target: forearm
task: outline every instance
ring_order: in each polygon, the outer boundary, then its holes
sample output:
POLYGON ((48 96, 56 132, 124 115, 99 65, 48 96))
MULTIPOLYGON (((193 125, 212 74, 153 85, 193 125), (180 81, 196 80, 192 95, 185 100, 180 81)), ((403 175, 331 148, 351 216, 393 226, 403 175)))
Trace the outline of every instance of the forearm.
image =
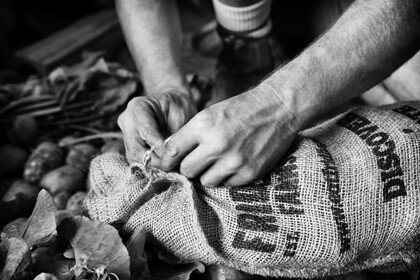
POLYGON ((273 90, 297 118, 300 122, 300 129, 317 117, 321 112, 325 112, 363 92, 378 83, 389 75, 405 61, 411 57, 420 46, 420 7, 420 1, 412 0, 397 1, 393 0, 373 0, 369 1, 356 1, 328 31, 296 58, 273 74, 263 83, 273 90))
POLYGON ((116 0, 117 10, 127 43, 141 76, 143 84, 147 94, 153 94, 170 90, 188 93, 188 88, 182 70, 180 58, 180 52, 182 35, 178 13, 175 0, 116 0))

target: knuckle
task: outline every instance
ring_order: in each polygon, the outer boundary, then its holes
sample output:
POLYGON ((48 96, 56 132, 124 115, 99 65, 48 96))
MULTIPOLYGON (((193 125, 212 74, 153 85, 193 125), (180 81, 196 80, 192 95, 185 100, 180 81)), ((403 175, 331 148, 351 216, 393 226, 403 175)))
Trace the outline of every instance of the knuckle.
POLYGON ((200 129, 207 129, 214 126, 214 118, 209 114, 205 112, 201 112, 194 117, 195 121, 194 122, 197 128, 200 129))
POLYGON ((117 124, 120 128, 122 130, 124 126, 125 120, 126 122, 126 118, 127 116, 125 111, 123 112, 119 115, 117 120, 117 124))
POLYGON ((127 106, 128 109, 132 109, 138 106, 140 106, 143 100, 143 98, 141 97, 136 97, 132 98, 128 103, 127 106))
POLYGON ((213 142, 212 140, 213 149, 217 152, 222 152, 228 149, 230 145, 230 142, 223 132, 219 131, 213 134, 213 142))
POLYGON ((229 160, 227 160, 227 164, 226 164, 228 169, 233 171, 237 170, 242 166, 243 166, 245 161, 243 156, 239 155, 234 155, 229 158, 229 160))
POLYGON ((241 177, 246 181, 248 182, 254 180, 258 175, 257 171, 256 170, 253 166, 249 165, 245 165, 247 166, 243 166, 240 171, 242 175, 241 177))
POLYGON ((128 111, 132 112, 138 105, 139 101, 138 97, 136 97, 132 99, 128 102, 126 109, 126 111, 128 111))

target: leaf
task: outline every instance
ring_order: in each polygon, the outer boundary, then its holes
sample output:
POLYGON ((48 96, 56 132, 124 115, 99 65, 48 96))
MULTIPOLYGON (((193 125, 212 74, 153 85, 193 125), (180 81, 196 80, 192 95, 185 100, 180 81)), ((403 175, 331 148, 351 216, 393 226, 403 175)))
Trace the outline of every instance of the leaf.
POLYGON ((52 197, 46 190, 41 190, 38 196, 36 204, 34 209, 31 215, 26 222, 20 225, 18 230, 22 237, 30 247, 35 245, 39 245, 47 243, 56 236, 56 220, 55 213, 57 210, 52 197))
POLYGON ((128 80, 114 87, 106 88, 99 90, 94 98, 96 104, 101 112, 107 113, 110 112, 114 112, 121 106, 128 102, 129 98, 136 90, 137 86, 137 82, 133 80, 128 80))
POLYGON ((30 272, 31 259, 29 247, 28 246, 23 239, 14 237, 8 238, 6 234, 3 233, 1 236, 3 245, 7 248, 7 252, 8 251, 3 271, 0 276, 0 280, 8 280, 12 278, 19 279, 24 278, 28 276, 30 272))
POLYGON ((46 272, 45 269, 46 265, 47 265, 51 262, 53 258, 52 254, 51 254, 53 250, 49 247, 40 247, 32 251, 31 252, 32 267, 32 271, 37 274, 42 272, 46 272))
POLYGON ((34 206, 34 201, 33 197, 29 197, 19 192, 12 200, 6 202, 4 201, 0 201, 0 207, 1 211, 0 220, 0 225, 2 226, 6 224, 16 218, 29 215, 34 206))
POLYGON ((145 253, 144 249, 146 238, 146 231, 144 227, 140 227, 136 229, 136 230, 127 242, 126 246, 130 256, 130 263, 131 279, 150 279, 150 274, 147 261, 147 257, 145 253))
POLYGON ((204 273, 205 269, 204 265, 200 262, 193 262, 195 263, 177 265, 169 266, 164 266, 156 267, 154 272, 151 272, 151 280, 189 280, 192 273, 204 273))
POLYGON ((45 269, 46 272, 50 273, 55 276, 60 280, 70 280, 74 277, 74 273, 73 269, 75 265, 75 261, 73 260, 54 260, 46 266, 45 269))
POLYGON ((57 226, 59 226, 62 221, 67 218, 74 217, 75 215, 73 211, 67 210, 57 210, 55 213, 55 217, 57 226))
POLYGON ((20 217, 22 218, 18 218, 10 222, 5 226, 3 228, 3 232, 7 234, 9 238, 10 237, 16 237, 21 238, 21 236, 19 232, 19 226, 24 223, 27 219, 28 218, 20 217))
POLYGON ((73 248, 75 253, 76 265, 81 266, 86 265, 89 269, 93 269, 99 265, 103 265, 107 267, 108 271, 117 274, 120 280, 130 280, 130 258, 127 249, 123 244, 117 230, 112 226, 89 220, 88 218, 80 216, 75 217, 67 218, 62 221, 58 229, 58 234, 67 239, 73 248))

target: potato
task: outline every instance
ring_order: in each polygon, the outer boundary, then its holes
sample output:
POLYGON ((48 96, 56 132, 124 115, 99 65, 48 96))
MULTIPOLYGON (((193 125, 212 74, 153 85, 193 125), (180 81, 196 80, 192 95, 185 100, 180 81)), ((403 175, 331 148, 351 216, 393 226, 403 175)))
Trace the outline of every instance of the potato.
POLYGON ((80 190, 84 189, 85 184, 85 180, 86 174, 78 169, 68 165, 64 165, 51 171, 44 175, 40 183, 41 187, 46 189, 50 194, 54 196, 60 192, 66 191, 72 194, 80 190))
POLYGON ((66 209, 67 202, 71 195, 68 191, 63 191, 59 192, 55 195, 54 195, 53 199, 56 206, 58 210, 61 210, 66 209))
POLYGON ((15 118, 10 126, 6 128, 6 132, 9 139, 12 143, 19 145, 25 146, 29 146, 37 139, 38 135, 38 128, 37 123, 34 117, 30 115, 22 115, 15 118))
POLYGON ((124 143, 122 139, 110 139, 106 140, 104 145, 101 148, 101 153, 118 153, 125 156, 125 148, 124 143))
POLYGON ((14 219, 25 216, 29 215, 33 209, 35 205, 37 197, 39 190, 38 188, 22 180, 18 180, 13 183, 3 196, 0 201, 1 209, 0 221, 0 225, 4 225, 14 219))
POLYGON ((87 171, 89 169, 90 163, 90 162, 95 155, 98 154, 98 150, 93 146, 89 144, 83 143, 82 144, 78 144, 71 147, 69 152, 66 158, 66 164, 74 167, 79 169, 83 171, 87 171))
POLYGON ((18 180, 21 178, 6 178, 2 180, 0 180, 0 197, 2 197, 6 191, 10 188, 10 186, 18 180))
POLYGON ((18 197, 16 196, 21 196, 25 198, 25 200, 34 201, 36 201, 39 190, 38 188, 22 180, 17 180, 19 181, 14 182, 6 192, 3 196, 2 199, 3 202, 9 202, 16 199, 18 197))
POLYGON ((79 191, 69 198, 66 208, 68 210, 70 210, 78 214, 81 214, 82 210, 83 203, 86 196, 86 192, 80 191, 79 191))
POLYGON ((27 151, 14 145, 7 144, 0 147, 0 177, 8 177, 11 175, 22 174, 22 172, 29 155, 27 151))
POLYGON ((61 165, 63 161, 63 153, 57 144, 49 141, 45 141, 38 145, 29 158, 25 166, 23 175, 24 179, 31 183, 38 183, 44 175, 51 170, 61 165))

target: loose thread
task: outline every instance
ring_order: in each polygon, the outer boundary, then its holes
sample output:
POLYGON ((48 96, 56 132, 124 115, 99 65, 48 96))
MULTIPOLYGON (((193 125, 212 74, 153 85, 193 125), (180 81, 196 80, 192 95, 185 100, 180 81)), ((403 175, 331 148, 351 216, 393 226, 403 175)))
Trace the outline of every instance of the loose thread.
MULTIPOLYGON (((147 186, 149 186, 149 185, 153 179, 153 171, 151 166, 152 154, 156 148, 157 146, 157 144, 155 144, 147 151, 143 158, 143 164, 145 171, 148 176, 149 182, 147 186)), ((164 145, 165 147, 171 138, 172 137, 170 137, 164 141, 164 145)))
POLYGON ((143 158, 143 165, 146 175, 147 180, 148 178, 148 182, 146 186, 146 189, 150 186, 153 180, 152 167, 151 168, 152 154, 153 153, 156 146, 157 145, 153 145, 146 153, 143 158))

